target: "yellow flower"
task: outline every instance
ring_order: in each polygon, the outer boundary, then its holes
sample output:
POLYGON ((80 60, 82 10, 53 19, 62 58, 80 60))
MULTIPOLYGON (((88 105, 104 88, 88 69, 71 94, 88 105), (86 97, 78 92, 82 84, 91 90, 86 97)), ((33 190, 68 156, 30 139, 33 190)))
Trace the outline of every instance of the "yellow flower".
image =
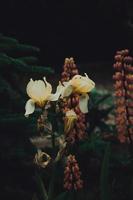
POLYGON ((66 114, 65 119, 65 123, 64 132, 67 133, 73 128, 74 124, 77 119, 77 116, 75 112, 71 109, 72 110, 67 111, 66 114))
POLYGON ((85 72, 85 76, 77 75, 76 75, 72 78, 70 82, 73 87, 74 92, 77 93, 82 94, 90 92, 95 86, 95 83, 90 79, 89 78, 87 74, 85 72))
POLYGON ((51 84, 47 82, 45 77, 44 76, 44 81, 40 80, 35 80, 34 82, 31 78, 28 84, 26 89, 27 93, 30 98, 27 102, 25 107, 26 113, 25 111, 25 116, 28 116, 34 112, 35 108, 35 104, 39 106, 40 107, 44 107, 47 101, 57 101, 60 95, 60 92, 61 86, 58 86, 55 94, 51 94, 52 90, 52 88, 51 84))
POLYGON ((89 95, 86 93, 88 93, 95 87, 95 83, 90 79, 86 73, 85 72, 85 76, 77 75, 74 76, 70 81, 62 83, 64 84, 64 88, 62 90, 61 96, 62 98, 71 95, 71 93, 75 93, 80 94, 79 105, 80 109, 83 113, 87 113, 88 111, 88 105, 89 95))

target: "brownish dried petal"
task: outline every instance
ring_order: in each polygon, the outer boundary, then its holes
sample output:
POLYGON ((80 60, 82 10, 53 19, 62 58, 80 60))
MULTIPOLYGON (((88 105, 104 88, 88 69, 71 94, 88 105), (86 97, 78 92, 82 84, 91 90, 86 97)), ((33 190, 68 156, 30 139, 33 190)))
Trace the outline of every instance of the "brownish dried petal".
POLYGON ((131 56, 127 56, 125 57, 124 58, 124 63, 128 64, 132 63, 133 59, 131 56))
POLYGON ((133 134, 133 127, 129 128, 129 132, 132 136, 133 134))
POLYGON ((113 74, 113 79, 119 81, 119 80, 123 80, 123 76, 121 72, 116 72, 114 76, 113 74))
POLYGON ((115 90, 120 89, 124 88, 123 87, 123 83, 120 79, 120 81, 116 81, 114 85, 115 90))
POLYGON ((78 70, 77 69, 73 69, 71 73, 72 73, 72 76, 78 75, 78 70))
POLYGON ((125 107, 121 106, 120 106, 116 108, 116 113, 121 114, 126 112, 126 111, 125 107))
POLYGON ((120 142, 121 143, 125 143, 127 141, 127 137, 121 134, 121 136, 119 133, 118 138, 120 142))
POLYGON ((124 67, 127 72, 132 73, 133 73, 133 66, 131 65, 129 65, 125 64, 124 67))
POLYGON ((127 104, 128 107, 133 108, 133 101, 128 101, 127 104))
POLYGON ((118 89, 120 90, 115 91, 114 95, 117 97, 124 97, 125 95, 125 91, 123 90, 118 89))
POLYGON ((128 108, 128 115, 133 116, 133 109, 132 108, 128 108))
POLYGON ((126 75, 125 77, 127 81, 127 83, 131 84, 130 83, 132 84, 133 82, 133 75, 131 74, 126 75))
POLYGON ((125 99, 123 98, 118 98, 115 100, 115 104, 118 106, 125 106, 125 99))
POLYGON ((130 91, 133 91, 133 84, 131 85, 130 83, 129 86, 128 84, 126 88, 130 91))
POLYGON ((127 98, 132 99, 133 99, 133 93, 129 91, 127 91, 126 96, 127 98))
POLYGON ((122 69, 122 63, 120 62, 116 62, 113 66, 116 71, 121 71, 122 69))
POLYGON ((133 125, 133 117, 131 115, 128 120, 129 124, 132 125, 133 125))
POLYGON ((121 62, 122 60, 122 56, 120 55, 116 55, 114 58, 116 61, 121 62))
POLYGON ((65 177, 64 178, 64 188, 68 190, 75 189, 75 190, 80 189, 82 188, 83 184, 83 182, 80 177, 81 176, 81 172, 80 172, 78 164, 75 157, 76 156, 70 155, 67 158, 66 167, 68 168, 69 166, 70 171, 69 169, 69 173, 65 174, 67 173, 64 173, 65 177))

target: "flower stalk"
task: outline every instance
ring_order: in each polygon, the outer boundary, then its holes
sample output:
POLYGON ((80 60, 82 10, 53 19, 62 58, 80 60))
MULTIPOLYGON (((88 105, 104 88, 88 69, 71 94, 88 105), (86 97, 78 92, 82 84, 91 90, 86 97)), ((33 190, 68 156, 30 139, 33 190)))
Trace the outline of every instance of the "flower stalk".
POLYGON ((115 99, 116 109, 116 126, 118 134, 118 138, 121 143, 130 142, 131 146, 132 145, 133 135, 133 128, 132 130, 133 123, 132 119, 133 119, 133 95, 132 90, 133 92, 133 64, 132 66, 133 58, 127 54, 129 54, 129 51, 127 50, 117 51, 115 58, 115 63, 114 65, 115 73, 113 77, 113 78, 115 82, 114 86, 115 92, 116 101, 115 99))
MULTIPOLYGON (((65 135, 67 142, 72 143, 76 142, 74 141, 76 140, 80 140, 85 138, 86 136, 86 129, 85 118, 85 114, 80 110, 79 105, 80 97, 80 93, 78 92, 76 92, 77 89, 81 89, 81 85, 77 85, 81 82, 80 81, 82 78, 79 74, 78 70, 73 58, 66 58, 64 63, 63 70, 61 78, 61 83, 64 84, 64 82, 72 80, 71 82, 73 86, 77 86, 79 87, 75 88, 75 92, 71 93, 71 95, 67 97, 62 100, 62 110, 64 114, 64 115, 71 110, 77 115, 76 119, 73 123, 73 125, 69 129, 65 127, 65 135)), ((64 123, 66 123, 66 117, 64 117, 64 123)), ((84 89, 85 87, 87 85, 84 85, 84 89)), ((89 80, 86 77, 87 81, 89 80)), ((71 120, 68 117, 69 121, 71 120)), ((85 105, 84 101, 83 104, 85 105)), ((88 97, 87 100, 88 102, 88 97)))
POLYGON ((66 168, 65 166, 64 177, 64 187, 66 190, 70 190, 74 189, 75 190, 79 190, 83 188, 83 181, 81 179, 81 174, 78 164, 74 155, 70 155, 67 157, 66 168))

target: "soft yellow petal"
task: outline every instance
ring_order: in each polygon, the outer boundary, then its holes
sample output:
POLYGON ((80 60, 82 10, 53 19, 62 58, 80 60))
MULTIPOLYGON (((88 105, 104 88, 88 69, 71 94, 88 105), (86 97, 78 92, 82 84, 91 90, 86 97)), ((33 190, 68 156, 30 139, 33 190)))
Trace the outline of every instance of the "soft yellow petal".
POLYGON ((63 97, 61 98, 66 97, 70 96, 73 91, 73 86, 68 82, 63 88, 61 96, 63 97))
POLYGON ((95 83, 90 79, 89 78, 87 74, 84 75, 86 76, 76 75, 74 76, 71 81, 71 85, 73 86, 74 90, 74 92, 81 94, 90 92, 95 86, 95 83))
POLYGON ((64 87, 63 86, 59 81, 59 85, 57 86, 56 93, 55 94, 51 94, 48 99, 50 101, 57 101, 59 98, 62 92, 64 87))
POLYGON ((66 112, 65 120, 64 123, 65 121, 64 128, 64 132, 67 133, 72 129, 74 125, 76 120, 77 120, 77 116, 75 112, 73 111, 75 110, 70 109, 72 110, 70 110, 66 112))
POLYGON ((30 97, 30 90, 32 87, 34 83, 33 79, 31 78, 28 84, 27 83, 26 91, 29 97, 30 97))
POLYGON ((40 80, 35 80, 34 82, 31 78, 27 86, 27 90, 26 88, 28 96, 32 99, 39 105, 44 105, 44 102, 46 102, 51 93, 52 89, 52 88, 51 84, 47 82, 45 77, 44 76, 44 81, 40 80))
POLYGON ((26 104, 25 108, 26 112, 25 113, 25 117, 27 117, 34 112, 35 108, 35 104, 33 100, 31 99, 29 99, 26 104))
POLYGON ((29 97, 35 101, 41 101, 45 99, 46 87, 46 86, 44 82, 45 81, 39 80, 35 80, 34 82, 31 78, 27 86, 27 93, 29 97))
POLYGON ((82 113, 87 113, 88 111, 88 102, 89 98, 88 94, 83 94, 80 96, 79 103, 79 107, 82 113))
POLYGON ((70 109, 72 110, 68 110, 66 113, 66 117, 72 117, 77 119, 77 116, 75 112, 73 111, 75 110, 70 109))

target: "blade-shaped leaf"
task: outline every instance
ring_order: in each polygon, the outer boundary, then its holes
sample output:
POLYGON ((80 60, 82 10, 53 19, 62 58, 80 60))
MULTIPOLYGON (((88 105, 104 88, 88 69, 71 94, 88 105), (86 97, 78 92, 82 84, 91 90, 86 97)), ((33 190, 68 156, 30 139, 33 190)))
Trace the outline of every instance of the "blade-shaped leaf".
POLYGON ((64 192, 59 195, 54 199, 56 200, 67 200, 68 198, 68 193, 70 192, 67 191, 65 192, 64 192))
POLYGON ((111 195, 109 183, 109 178, 108 180, 109 174, 109 163, 111 151, 111 148, 109 142, 106 147, 104 156, 102 164, 101 172, 100 183, 101 196, 101 200, 111 200, 111 195))
POLYGON ((44 184, 39 174, 36 172, 35 176, 37 183, 40 193, 40 194, 42 198, 42 200, 48 200, 48 197, 47 192, 45 188, 44 184))

